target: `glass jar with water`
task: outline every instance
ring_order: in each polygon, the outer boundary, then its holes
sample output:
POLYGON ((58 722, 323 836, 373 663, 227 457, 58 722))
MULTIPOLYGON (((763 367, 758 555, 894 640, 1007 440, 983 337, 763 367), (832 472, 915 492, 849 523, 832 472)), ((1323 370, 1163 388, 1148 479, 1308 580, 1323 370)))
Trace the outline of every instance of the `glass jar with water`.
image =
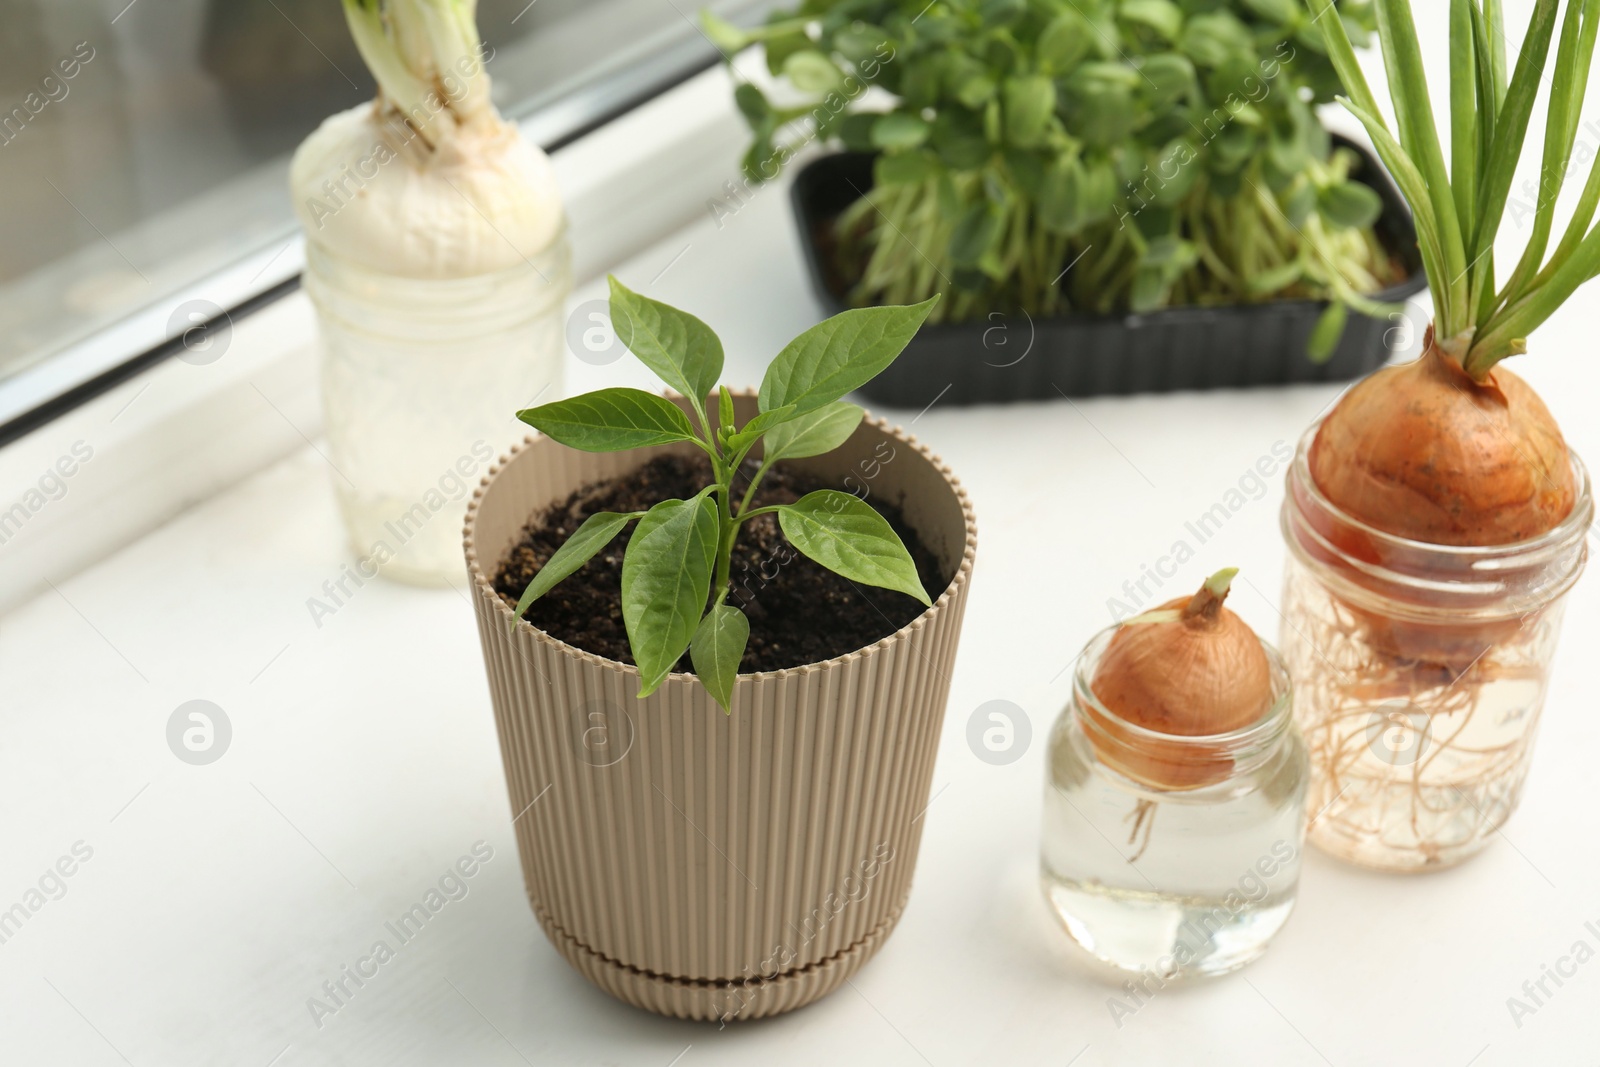
POLYGON ((1270 706, 1256 722, 1228 733, 1186 736, 1151 730, 1115 714, 1098 699, 1091 684, 1117 627, 1093 638, 1078 661, 1073 697, 1050 732, 1043 822, 1042 883, 1049 904, 1073 940, 1094 958, 1119 970, 1151 975, 1161 980, 1227 973, 1255 960, 1286 921, 1294 905, 1301 863, 1308 778, 1307 750, 1293 721, 1291 687, 1279 654, 1263 641, 1271 682, 1270 706))

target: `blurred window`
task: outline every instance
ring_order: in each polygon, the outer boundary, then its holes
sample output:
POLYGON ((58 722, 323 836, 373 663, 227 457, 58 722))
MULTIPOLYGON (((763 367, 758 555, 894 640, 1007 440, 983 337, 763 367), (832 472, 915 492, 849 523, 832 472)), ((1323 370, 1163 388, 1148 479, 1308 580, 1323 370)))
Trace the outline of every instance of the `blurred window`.
MULTIPOLYGON (((174 294, 293 240, 295 229, 286 183, 288 155, 323 118, 371 98, 375 89, 348 32, 338 0, 0 0, 0 326, 0 425, 80 384, 54 375, 48 387, 18 379, 136 312, 149 312, 174 294)), ((716 54, 692 21, 698 0, 478 0, 496 101, 509 118, 533 118, 533 135, 551 149, 715 61, 716 54)), ((250 281, 242 269, 217 306, 236 307, 283 277, 268 261, 250 281)), ((706 5, 734 21, 753 23, 773 4, 731 1, 706 5)), ((73 375, 93 378, 136 352, 99 354, 73 375)))

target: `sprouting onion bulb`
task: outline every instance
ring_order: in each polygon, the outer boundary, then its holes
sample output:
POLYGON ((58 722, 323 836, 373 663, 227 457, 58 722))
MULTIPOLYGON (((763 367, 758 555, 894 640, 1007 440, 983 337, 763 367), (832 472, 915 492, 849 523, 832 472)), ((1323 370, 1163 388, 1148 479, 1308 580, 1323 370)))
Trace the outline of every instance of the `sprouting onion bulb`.
POLYGON ((345 12, 361 54, 380 86, 376 100, 330 117, 298 148, 289 173, 295 208, 310 237, 336 255, 375 270, 404 277, 450 279, 499 272, 526 263, 549 246, 562 227, 563 207, 550 160, 494 109, 475 19, 476 0, 344 0, 345 12))
POLYGON ((1310 455, 1313 481, 1335 506, 1385 533, 1434 544, 1491 546, 1521 542, 1555 529, 1572 511, 1576 493, 1567 445, 1548 410, 1529 386, 1497 364, 1526 350, 1528 336, 1600 270, 1600 226, 1591 227, 1600 203, 1600 164, 1593 166, 1567 229, 1551 249, 1555 209, 1572 157, 1600 21, 1600 0, 1565 0, 1534 1, 1531 22, 1508 78, 1502 0, 1450 0, 1450 155, 1448 166, 1434 117, 1409 0, 1374 0, 1396 125, 1392 133, 1359 66, 1343 25, 1328 0, 1307 0, 1348 95, 1341 101, 1362 122, 1413 211, 1435 310, 1423 355, 1417 362, 1380 371, 1353 388, 1324 421, 1310 455), (1495 245, 1536 98, 1544 82, 1550 86, 1538 205, 1526 247, 1511 270, 1497 279, 1495 245), (1543 76, 1554 43, 1553 76, 1543 76))
POLYGON ((1265 717, 1275 701, 1270 666, 1258 636, 1224 604, 1237 569, 1225 569, 1210 577, 1193 597, 1174 600, 1156 610, 1124 621, 1104 651, 1090 684, 1095 697, 1111 716, 1095 714, 1097 728, 1089 732, 1101 759, 1133 779, 1161 789, 1190 789, 1226 778, 1233 764, 1224 747, 1150 738, 1124 728, 1123 724, 1178 738, 1203 737, 1240 731, 1265 717))

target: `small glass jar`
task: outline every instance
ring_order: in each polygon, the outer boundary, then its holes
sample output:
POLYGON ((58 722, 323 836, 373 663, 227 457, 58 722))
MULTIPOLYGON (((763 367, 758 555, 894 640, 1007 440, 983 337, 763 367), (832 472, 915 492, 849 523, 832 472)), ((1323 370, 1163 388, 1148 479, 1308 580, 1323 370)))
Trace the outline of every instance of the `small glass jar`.
POLYGON ((1290 680, 1278 653, 1263 641, 1271 673, 1274 699, 1269 711, 1253 725, 1229 733, 1203 736, 1172 735, 1144 729, 1112 713, 1095 696, 1090 684, 1116 627, 1096 635, 1078 659, 1073 696, 1050 732, 1043 820, 1041 878, 1045 896, 1074 941, 1095 958, 1118 969, 1166 980, 1228 973, 1256 959, 1286 921, 1294 905, 1300 868, 1308 774, 1306 751, 1293 722, 1290 680))
POLYGON ((570 253, 563 229, 544 251, 506 271, 460 279, 423 279, 390 275, 344 258, 314 241, 308 241, 304 285, 319 314, 323 344, 322 380, 324 413, 334 483, 352 547, 363 570, 418 584, 444 584, 462 576, 461 527, 470 490, 492 460, 525 431, 515 419, 516 410, 561 397, 564 360, 564 306, 571 287, 570 253))
POLYGON ((1297 690, 1299 723, 1312 756, 1311 839, 1320 849, 1349 862, 1386 871, 1416 871, 1449 866, 1480 852, 1515 809, 1527 771, 1560 630, 1563 600, 1585 567, 1585 538, 1595 515, 1585 467, 1573 456, 1577 499, 1571 515, 1552 532, 1530 541, 1497 547, 1445 547, 1384 534, 1335 507, 1313 484, 1308 457, 1320 423, 1301 438, 1280 520, 1289 551, 1283 599, 1282 647, 1297 690))

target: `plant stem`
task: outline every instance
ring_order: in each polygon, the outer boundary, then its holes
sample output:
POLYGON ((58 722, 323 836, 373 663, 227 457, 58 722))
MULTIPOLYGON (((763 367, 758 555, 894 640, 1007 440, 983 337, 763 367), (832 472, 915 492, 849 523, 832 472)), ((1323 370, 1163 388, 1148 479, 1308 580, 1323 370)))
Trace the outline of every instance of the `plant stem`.
POLYGON ((453 130, 476 119, 494 114, 482 61, 482 44, 476 27, 473 0, 343 0, 347 20, 360 53, 380 86, 380 97, 403 116, 430 147, 437 147, 453 130))
POLYGON ((721 605, 726 599, 730 586, 732 548, 739 528, 739 522, 731 512, 730 500, 731 484, 719 483, 717 494, 720 525, 715 570, 712 588, 716 605, 721 605))

